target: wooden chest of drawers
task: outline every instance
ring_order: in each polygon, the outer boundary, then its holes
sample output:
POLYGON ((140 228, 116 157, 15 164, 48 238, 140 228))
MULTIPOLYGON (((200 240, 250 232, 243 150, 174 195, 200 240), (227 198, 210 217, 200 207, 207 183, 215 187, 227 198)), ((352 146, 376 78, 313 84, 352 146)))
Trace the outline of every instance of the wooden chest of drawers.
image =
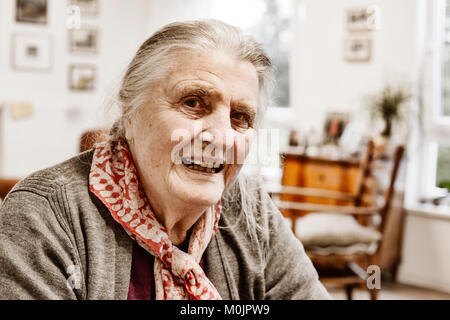
MULTIPOLYGON (((283 168, 282 185, 289 186, 324 189, 336 191, 349 192, 353 192, 359 170, 359 161, 353 160, 333 160, 316 157, 309 157, 305 155, 289 154, 283 154, 284 161, 283 168)), ((288 200, 286 197, 294 197, 289 199, 291 200, 314 203, 333 204, 346 205, 345 201, 333 199, 325 199, 316 197, 291 195, 283 195, 284 200, 288 200)))

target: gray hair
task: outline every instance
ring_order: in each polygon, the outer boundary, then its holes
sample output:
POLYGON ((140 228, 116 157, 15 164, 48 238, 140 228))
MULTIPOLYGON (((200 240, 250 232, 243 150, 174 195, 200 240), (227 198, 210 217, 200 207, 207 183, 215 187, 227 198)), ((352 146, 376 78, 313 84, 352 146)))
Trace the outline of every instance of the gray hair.
POLYGON ((256 125, 260 124, 268 104, 271 102, 271 94, 273 87, 273 67, 261 44, 252 37, 244 34, 237 28, 217 20, 202 20, 178 22, 168 24, 156 32, 141 45, 128 67, 121 84, 118 97, 121 115, 115 122, 110 133, 110 140, 125 138, 124 119, 129 117, 147 104, 150 93, 148 89, 152 84, 156 83, 164 78, 181 50, 193 50, 198 51, 212 49, 225 51, 243 61, 249 62, 255 67, 259 82, 259 98, 256 125))
MULTIPOLYGON (((251 63, 255 68, 258 76, 259 86, 258 108, 255 126, 258 127, 265 113, 267 106, 271 101, 271 94, 273 87, 273 67, 261 44, 252 37, 243 34, 238 28, 216 20, 199 20, 172 23, 165 26, 156 32, 141 45, 135 56, 129 64, 122 81, 118 96, 121 115, 115 122, 110 133, 109 140, 125 139, 124 120, 147 104, 150 93, 148 89, 152 84, 156 83, 164 78, 181 50, 192 50, 196 51, 209 50, 221 50, 243 61, 251 63)), ((229 201, 239 201, 244 216, 249 227, 250 235, 255 234, 251 230, 256 231, 258 224, 252 212, 256 201, 248 197, 249 191, 243 178, 240 174, 223 197, 229 201), (240 190, 240 199, 236 199, 236 194, 233 194, 232 190, 240 190)))

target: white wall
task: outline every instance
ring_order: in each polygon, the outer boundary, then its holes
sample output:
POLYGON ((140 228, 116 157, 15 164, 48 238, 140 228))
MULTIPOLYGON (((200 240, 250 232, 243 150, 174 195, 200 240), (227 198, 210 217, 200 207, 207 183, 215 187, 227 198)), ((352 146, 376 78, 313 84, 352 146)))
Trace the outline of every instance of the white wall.
POLYGON ((148 1, 147 16, 147 22, 145 27, 146 33, 149 36, 163 26, 169 23, 177 21, 189 20, 207 18, 211 18, 210 11, 211 3, 207 0, 155 0, 151 1, 148 1))
POLYGON ((16 23, 14 19, 15 11, 15 0, 0 0, 0 103, 7 103, 1 121, 0 175, 5 176, 22 177, 34 171, 54 164, 76 154, 80 135, 84 130, 100 125, 103 118, 101 107, 113 84, 118 82, 118 78, 144 38, 148 4, 148 0, 130 0, 126 1, 116 0, 100 1, 99 16, 90 18, 82 17, 82 24, 97 26, 100 30, 99 54, 92 56, 70 54, 67 47, 66 10, 67 0, 48 0, 48 22, 46 26, 16 23), (39 35, 47 35, 51 37, 53 46, 52 50, 53 58, 51 71, 44 73, 36 73, 13 70, 10 63, 11 41, 11 33, 24 32, 39 35), (68 76, 67 68, 70 63, 91 63, 97 65, 98 75, 97 90, 92 93, 74 93, 67 89, 68 76), (8 104, 21 101, 33 104, 33 116, 29 118, 14 120, 9 116, 8 104))
POLYGON ((377 92, 390 80, 394 85, 401 81, 412 85, 415 75, 417 58, 416 54, 417 28, 417 0, 341 0, 337 1, 321 0, 297 0, 297 19, 294 31, 294 38, 292 56, 292 105, 296 109, 300 130, 304 132, 312 129, 321 130, 325 115, 329 111, 348 111, 357 119, 367 119, 368 115, 364 108, 366 97, 377 92), (372 56, 370 62, 348 62, 344 60, 343 49, 344 39, 351 34, 346 27, 346 9, 354 7, 359 7, 373 4, 379 6, 381 14, 381 29, 360 34, 370 34, 373 43, 372 56))
POLYGON ((450 240, 450 219, 447 214, 437 215, 433 215, 426 213, 410 211, 405 222, 405 231, 403 239, 403 247, 402 262, 400 266, 398 277, 399 282, 442 291, 450 292, 450 252, 449 248, 450 240))

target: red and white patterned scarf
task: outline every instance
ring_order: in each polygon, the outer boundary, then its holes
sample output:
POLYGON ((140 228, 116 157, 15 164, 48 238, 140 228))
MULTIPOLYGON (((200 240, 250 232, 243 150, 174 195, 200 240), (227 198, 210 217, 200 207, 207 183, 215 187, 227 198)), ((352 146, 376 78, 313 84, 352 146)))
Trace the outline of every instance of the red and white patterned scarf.
POLYGON ((106 142, 95 145, 89 180, 89 188, 107 207, 115 221, 119 223, 131 237, 135 241, 155 257, 154 272, 156 299, 161 300, 187 299, 204 300, 221 299, 219 293, 206 276, 199 264, 202 255, 217 229, 221 211, 221 202, 207 209, 194 226, 189 240, 188 253, 184 252, 173 245, 165 228, 160 224, 155 215, 140 184, 131 154, 125 141, 121 141, 114 143, 106 142))

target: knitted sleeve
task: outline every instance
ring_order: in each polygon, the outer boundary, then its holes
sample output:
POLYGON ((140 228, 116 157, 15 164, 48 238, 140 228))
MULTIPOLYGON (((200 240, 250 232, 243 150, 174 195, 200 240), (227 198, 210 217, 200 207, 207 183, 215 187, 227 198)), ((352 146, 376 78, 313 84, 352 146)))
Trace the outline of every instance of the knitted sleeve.
POLYGON ((29 191, 19 190, 9 194, 3 203, 0 210, 0 299, 76 299, 82 282, 80 278, 81 274, 75 267, 73 249, 72 245, 61 225, 50 202, 43 196, 29 191))

